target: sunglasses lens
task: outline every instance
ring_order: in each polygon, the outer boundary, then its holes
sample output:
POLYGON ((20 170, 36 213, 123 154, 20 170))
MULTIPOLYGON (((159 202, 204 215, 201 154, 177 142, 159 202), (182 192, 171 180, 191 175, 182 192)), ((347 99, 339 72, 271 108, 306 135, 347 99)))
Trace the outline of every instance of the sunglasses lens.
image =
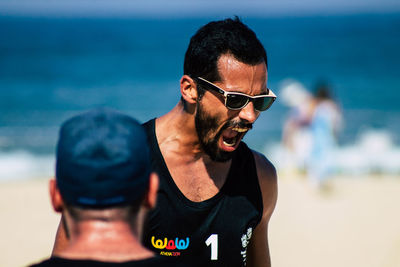
POLYGON ((268 109, 273 103, 275 99, 274 97, 261 97, 254 99, 254 106, 256 110, 260 111, 264 111, 268 109))
POLYGON ((228 108, 235 109, 239 109, 245 106, 248 101, 248 97, 241 95, 232 94, 228 94, 227 97, 226 104, 228 108))
POLYGON ((225 101, 226 107, 233 110, 237 110, 241 109, 245 107, 249 101, 252 101, 256 110, 260 111, 264 111, 268 109, 272 105, 276 98, 275 96, 271 97, 267 97, 260 95, 261 96, 250 97, 244 94, 240 93, 227 92, 220 88, 214 84, 198 76, 197 82, 208 87, 205 87, 226 97, 225 101))

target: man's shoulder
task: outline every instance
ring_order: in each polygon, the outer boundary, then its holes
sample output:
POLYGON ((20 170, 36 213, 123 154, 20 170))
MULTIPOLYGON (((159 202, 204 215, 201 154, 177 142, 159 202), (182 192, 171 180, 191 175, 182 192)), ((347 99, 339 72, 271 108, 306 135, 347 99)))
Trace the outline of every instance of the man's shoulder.
POLYGON ((276 170, 273 164, 268 160, 266 156, 259 152, 251 150, 254 156, 255 161, 257 170, 257 174, 260 187, 262 193, 263 203, 263 207, 264 205, 263 211, 264 217, 270 217, 275 207, 277 199, 277 175, 276 170))
POLYGON ((265 177, 266 177, 273 180, 276 179, 276 171, 274 166, 271 161, 269 161, 267 157, 263 154, 259 152, 248 147, 246 143, 242 141, 239 146, 238 151, 239 155, 241 155, 241 157, 248 157, 252 155, 255 161, 258 176, 265 177))
POLYGON ((256 163, 257 171, 260 172, 264 175, 270 176, 271 179, 276 178, 276 170, 272 162, 263 154, 259 152, 252 149, 250 149, 254 157, 256 163))

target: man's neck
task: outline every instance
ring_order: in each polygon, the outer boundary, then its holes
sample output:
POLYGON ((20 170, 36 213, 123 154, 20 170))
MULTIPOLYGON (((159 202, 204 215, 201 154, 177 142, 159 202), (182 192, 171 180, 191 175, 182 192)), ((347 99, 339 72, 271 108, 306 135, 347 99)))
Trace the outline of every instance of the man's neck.
POLYGON ((217 194, 225 182, 231 165, 231 160, 224 162, 213 161, 201 148, 197 133, 195 126, 194 115, 187 112, 183 109, 181 102, 170 111, 170 112, 156 120, 155 130, 158 143, 161 152, 172 178, 179 189, 189 200, 197 202, 206 200, 217 194))
POLYGON ((179 102, 170 112, 156 119, 156 134, 158 143, 161 151, 168 151, 169 154, 173 153, 174 154, 184 156, 189 161, 193 161, 202 160, 208 162, 211 160, 201 147, 196 130, 194 115, 185 111, 181 102, 179 102))
POLYGON ((128 223, 120 221, 113 222, 97 221, 86 221, 75 224, 71 221, 69 221, 68 225, 70 233, 70 241, 68 246, 63 250, 53 256, 71 259, 89 259, 107 262, 121 262, 148 258, 153 256, 153 253, 142 246, 136 233, 128 223))

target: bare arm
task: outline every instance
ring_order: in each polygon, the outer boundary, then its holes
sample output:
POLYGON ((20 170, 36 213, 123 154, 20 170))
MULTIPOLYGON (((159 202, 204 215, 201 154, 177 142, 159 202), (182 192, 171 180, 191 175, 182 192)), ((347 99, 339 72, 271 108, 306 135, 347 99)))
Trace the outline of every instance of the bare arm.
POLYGON ((247 266, 254 267, 270 267, 271 265, 268 241, 268 224, 275 207, 277 199, 277 178, 276 171, 272 163, 268 161, 264 155, 253 151, 256 163, 258 177, 263 199, 263 212, 261 221, 254 231, 248 247, 248 252, 247 266))

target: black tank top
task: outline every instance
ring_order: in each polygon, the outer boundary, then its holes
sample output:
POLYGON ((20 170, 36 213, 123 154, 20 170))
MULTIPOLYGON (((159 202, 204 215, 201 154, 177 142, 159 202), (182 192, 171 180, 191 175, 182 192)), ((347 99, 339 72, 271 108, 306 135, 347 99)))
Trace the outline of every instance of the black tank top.
POLYGON ((153 170, 159 174, 160 184, 156 208, 149 213, 144 225, 143 244, 160 255, 180 258, 194 266, 244 266, 246 261, 246 250, 253 230, 260 221, 262 214, 262 197, 258 182, 254 157, 250 149, 242 141, 234 155, 226 182, 218 193, 210 199, 200 202, 193 202, 186 198, 175 184, 168 170, 159 148, 155 133, 155 120, 153 119, 144 124, 148 137, 151 150, 153 170))

